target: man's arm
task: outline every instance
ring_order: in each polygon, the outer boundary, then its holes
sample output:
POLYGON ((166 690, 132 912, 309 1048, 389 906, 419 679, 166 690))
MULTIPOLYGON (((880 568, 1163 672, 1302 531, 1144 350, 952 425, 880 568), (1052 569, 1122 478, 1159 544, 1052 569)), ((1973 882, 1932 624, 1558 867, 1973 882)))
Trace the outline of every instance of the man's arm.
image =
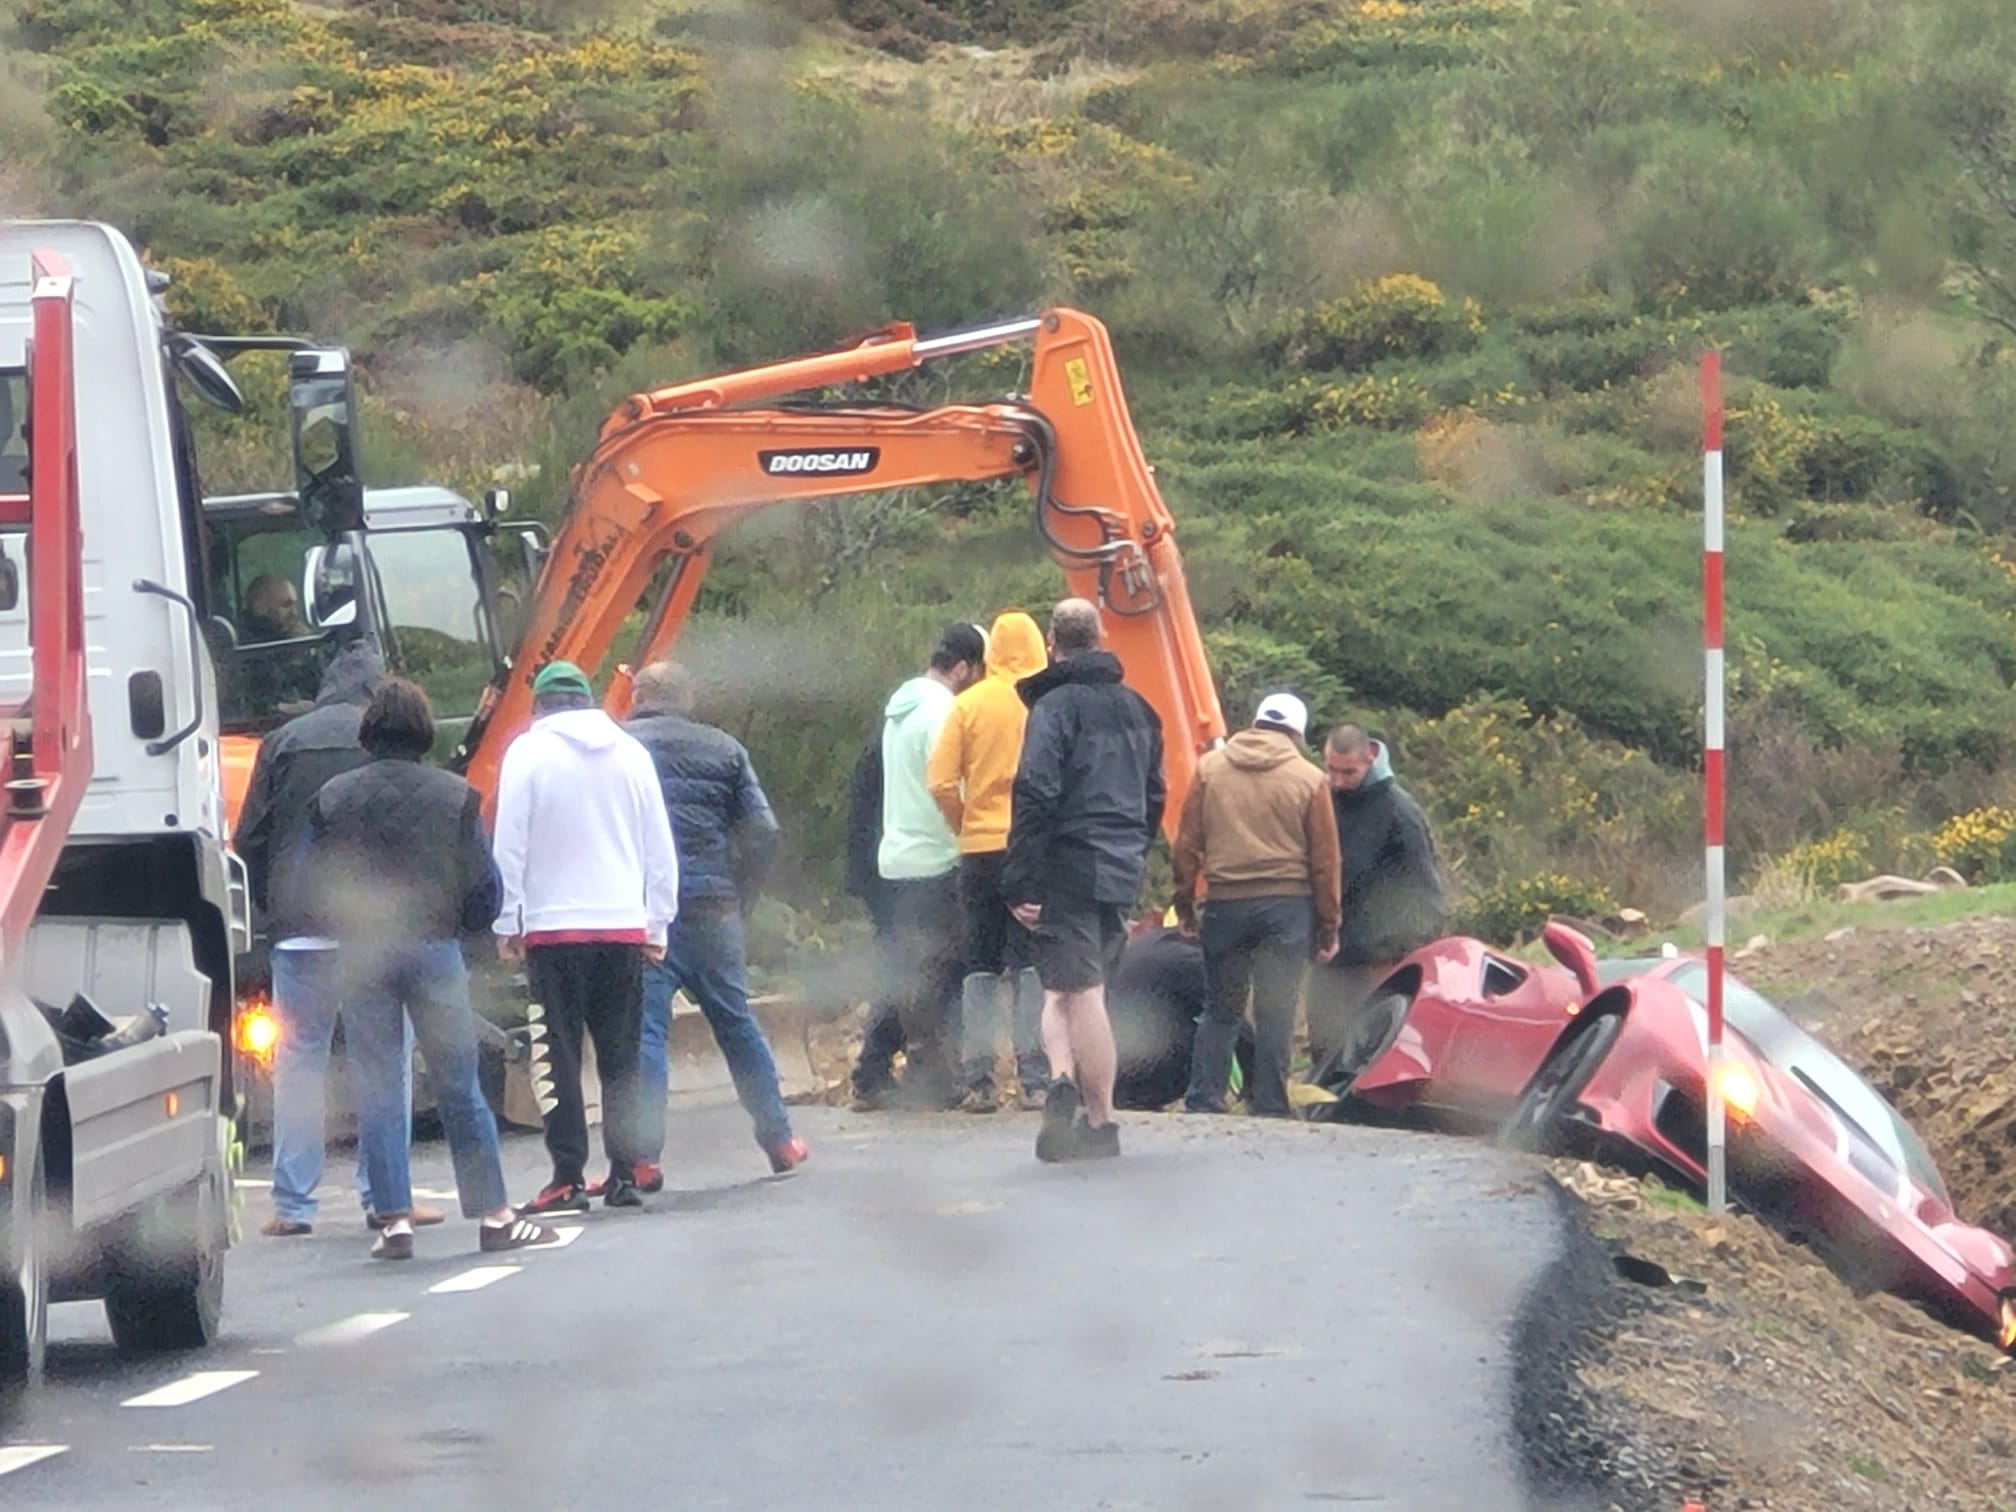
POLYGON ((678 870, 672 830, 662 788, 653 761, 642 745, 632 741, 627 764, 635 809, 641 832, 641 853, 644 870, 644 898, 648 942, 661 950, 666 945, 670 926, 678 913, 678 870))
POLYGON ((963 826, 963 793, 966 722, 963 711, 955 704, 930 749, 926 771, 927 788, 953 834, 957 837, 963 826))
POLYGON ((500 881, 499 911, 493 926, 495 934, 512 939, 525 934, 525 883, 532 795, 529 765, 522 755, 522 736, 506 752, 499 769, 493 850, 500 881))
POLYGON ((1314 954, 1323 959, 1336 950, 1341 924, 1341 848, 1334 809, 1327 783, 1318 783, 1313 794, 1307 818, 1308 854, 1316 928, 1314 954))
POLYGON ((1186 797, 1179 821, 1178 835, 1172 853, 1175 883, 1174 903, 1180 926, 1186 937, 1194 933, 1196 926, 1196 895, 1204 864, 1203 809, 1204 783, 1200 774, 1186 797))
POLYGON ((1011 827, 1002 872, 1003 895, 1011 904, 1039 902, 1055 818, 1062 795, 1066 752, 1070 735, 1055 698, 1040 701, 1031 711, 1012 792, 1011 827))
POLYGON ((1143 699, 1142 705, 1150 722, 1150 756, 1146 789, 1147 847, 1152 847, 1155 835, 1162 826, 1167 797, 1164 739, 1160 717, 1143 699))
POLYGON ((1408 923, 1422 936, 1412 944, 1417 945, 1440 934, 1446 920, 1446 904, 1431 830, 1424 811, 1410 795, 1404 795, 1404 801, 1397 803, 1392 843, 1397 853, 1398 880, 1405 889, 1410 917, 1408 923))
POLYGON ((232 838, 233 845, 248 869, 252 903, 261 913, 268 911, 273 823, 272 799, 274 786, 272 746, 270 740, 262 743, 241 809, 238 826, 232 838))
POLYGON ((463 806, 458 837, 459 921, 463 933, 477 933, 489 928, 498 916, 502 895, 501 883, 482 821, 480 797, 471 789, 463 806))
POLYGON ((775 859, 780 837, 780 827, 746 750, 739 753, 739 768, 734 803, 733 825, 737 856, 737 887, 744 903, 751 903, 761 888, 775 859))

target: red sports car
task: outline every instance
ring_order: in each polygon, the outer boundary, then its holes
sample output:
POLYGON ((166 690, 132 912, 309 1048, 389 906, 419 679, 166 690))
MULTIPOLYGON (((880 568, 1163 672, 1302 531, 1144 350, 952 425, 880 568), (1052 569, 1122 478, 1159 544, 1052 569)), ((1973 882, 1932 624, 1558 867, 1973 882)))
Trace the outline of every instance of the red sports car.
MULTIPOLYGON (((1467 937, 1441 940, 1407 956, 1365 1003, 1348 1038, 1313 1079, 1339 1100, 1311 1111, 1318 1118, 1419 1110, 1446 1121, 1500 1128, 1514 1142, 1656 1167, 1697 1191, 1705 1185, 1706 965, 1683 953, 1598 961, 1587 938, 1557 921, 1543 935, 1559 966, 1531 966, 1467 937)), ((1818 1250, 1853 1286, 1894 1291, 2009 1349, 2016 1349, 2016 1255, 2002 1237, 1959 1221, 1938 1170, 1915 1132, 1866 1081, 1774 1005, 1732 976, 1725 981, 1726 1059, 1720 1081, 1727 1110, 1730 1191, 1745 1207, 1818 1250)))

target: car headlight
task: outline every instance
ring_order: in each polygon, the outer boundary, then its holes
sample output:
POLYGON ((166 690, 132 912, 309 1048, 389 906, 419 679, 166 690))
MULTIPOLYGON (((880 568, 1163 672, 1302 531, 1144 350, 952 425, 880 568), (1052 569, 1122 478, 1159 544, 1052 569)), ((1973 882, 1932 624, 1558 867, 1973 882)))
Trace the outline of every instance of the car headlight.
POLYGON ((1749 1066, 1737 1061, 1725 1061, 1720 1068, 1715 1079, 1725 1107, 1736 1117, 1746 1120, 1752 1117, 1761 1094, 1761 1089, 1755 1075, 1749 1066))

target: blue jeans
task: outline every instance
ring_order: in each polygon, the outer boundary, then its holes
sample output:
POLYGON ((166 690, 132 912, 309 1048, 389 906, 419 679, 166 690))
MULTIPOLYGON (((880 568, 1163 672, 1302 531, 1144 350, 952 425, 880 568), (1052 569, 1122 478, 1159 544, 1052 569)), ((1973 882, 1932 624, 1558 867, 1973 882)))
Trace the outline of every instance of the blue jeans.
POLYGON ((458 942, 443 939, 377 951, 367 971, 348 984, 343 1010, 348 1068, 359 1113, 361 1147, 378 1213, 391 1217, 412 1211, 408 1139, 404 1137, 402 1111, 410 1110, 410 1095, 401 1091, 400 1067, 411 1063, 406 1047, 408 1022, 424 1057, 450 1150, 463 1216, 481 1217, 507 1206, 495 1121, 479 1083, 477 1041, 466 968, 458 942))
MULTIPOLYGON (((323 1173, 326 1139, 326 1077, 339 1010, 338 952, 332 949, 316 950, 275 949, 271 954, 272 1003, 280 1031, 273 1067, 274 1114, 272 1199, 275 1215, 286 1222, 313 1223, 319 1203, 315 1193, 323 1173)), ((374 1210, 360 1142, 356 1181, 363 1208, 374 1210)), ((406 1133, 410 1143, 411 1065, 410 1038, 403 1083, 406 1093, 406 1133)))
POLYGON ((757 1143, 771 1152, 793 1138, 772 1051, 748 1004, 748 989, 741 920, 735 906, 684 905, 670 931, 665 961, 646 964, 640 1071, 646 1149, 652 1162, 661 1161, 665 1140, 665 1112, 669 1085, 668 1042, 673 994, 682 988, 699 1006, 727 1063, 740 1102, 754 1122, 757 1143))

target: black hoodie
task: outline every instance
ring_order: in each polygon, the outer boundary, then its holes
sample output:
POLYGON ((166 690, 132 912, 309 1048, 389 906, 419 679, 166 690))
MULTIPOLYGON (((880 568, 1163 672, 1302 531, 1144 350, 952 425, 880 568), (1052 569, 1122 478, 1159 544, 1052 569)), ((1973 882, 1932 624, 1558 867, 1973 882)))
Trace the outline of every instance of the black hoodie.
POLYGON ((1446 907, 1428 820, 1417 801, 1396 783, 1384 751, 1369 777, 1357 789, 1332 793, 1342 862, 1342 919, 1337 966, 1390 962, 1443 935, 1446 907))
POLYGON ((1096 651, 1074 655, 1017 684, 1031 710, 1012 796, 1012 816, 1002 880, 1004 895, 1013 902, 1044 902, 1053 895, 1083 901, 1130 906, 1136 901, 1143 881, 1146 856, 1162 817, 1166 797, 1161 724, 1152 706, 1123 684, 1121 663, 1111 653, 1096 651))

